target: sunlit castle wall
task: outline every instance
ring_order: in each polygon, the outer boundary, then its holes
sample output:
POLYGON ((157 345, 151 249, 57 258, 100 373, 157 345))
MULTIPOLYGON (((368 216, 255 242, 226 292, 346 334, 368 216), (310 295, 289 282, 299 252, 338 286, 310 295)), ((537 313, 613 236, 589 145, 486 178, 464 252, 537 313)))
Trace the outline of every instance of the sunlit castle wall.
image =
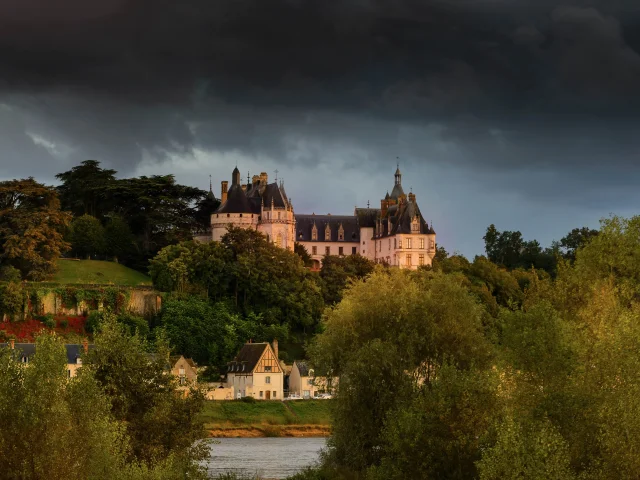
POLYGON ((214 213, 211 220, 212 240, 215 241, 220 241, 223 236, 227 233, 229 225, 240 228, 244 228, 257 229, 259 219, 259 215, 251 213, 214 213))

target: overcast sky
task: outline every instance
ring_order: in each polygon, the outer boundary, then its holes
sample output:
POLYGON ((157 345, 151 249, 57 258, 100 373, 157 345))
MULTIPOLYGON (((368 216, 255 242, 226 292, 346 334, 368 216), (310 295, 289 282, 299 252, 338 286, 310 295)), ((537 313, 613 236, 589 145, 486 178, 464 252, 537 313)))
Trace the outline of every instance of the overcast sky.
POLYGON ((599 219, 612 213, 628 216, 635 214, 640 200, 640 2, 634 0, 115 0, 1 0, 0 5, 0 179, 33 176, 46 183, 55 183, 54 175, 86 159, 97 159, 123 176, 174 173, 179 182, 206 189, 212 174, 215 195, 236 164, 244 175, 278 171, 298 213, 352 214, 354 206, 378 205, 391 186, 398 156, 406 192, 412 187, 425 218, 434 225, 439 245, 471 257, 483 252, 483 234, 491 222, 500 230, 516 230, 547 245, 579 225, 597 227, 599 219))

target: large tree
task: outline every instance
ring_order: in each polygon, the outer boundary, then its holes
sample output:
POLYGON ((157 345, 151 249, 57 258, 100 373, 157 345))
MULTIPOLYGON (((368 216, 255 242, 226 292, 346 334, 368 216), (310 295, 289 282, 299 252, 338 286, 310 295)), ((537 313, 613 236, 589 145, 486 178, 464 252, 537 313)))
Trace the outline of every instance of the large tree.
POLYGON ((107 187, 116 181, 115 176, 116 170, 100 168, 100 162, 93 160, 87 160, 68 171, 55 175, 62 183, 58 188, 63 209, 71 211, 75 216, 90 215, 101 219, 105 213, 109 212, 111 207, 106 192, 107 187))
POLYGON ((57 259, 70 247, 62 236, 71 219, 69 214, 61 211, 59 199, 55 190, 37 182, 32 178, 20 180, 15 180, 0 182, 0 264, 13 266, 19 270, 24 278, 32 280, 41 280, 55 271, 57 259))
POLYGON ((105 233, 103 226, 98 219, 90 215, 83 215, 72 220, 69 238, 71 242, 71 247, 72 253, 79 257, 88 258, 102 254, 106 248, 105 233))

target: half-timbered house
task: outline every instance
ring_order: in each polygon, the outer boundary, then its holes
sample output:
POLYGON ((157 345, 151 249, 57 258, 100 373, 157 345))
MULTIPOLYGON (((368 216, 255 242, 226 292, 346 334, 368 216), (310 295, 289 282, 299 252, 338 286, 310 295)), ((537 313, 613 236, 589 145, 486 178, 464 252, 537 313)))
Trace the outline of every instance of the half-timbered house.
POLYGON ((227 385, 234 388, 236 398, 246 397, 250 396, 258 400, 281 400, 283 396, 283 372, 278 359, 278 351, 277 340, 273 340, 273 347, 268 343, 248 343, 244 345, 233 361, 228 363, 227 376, 227 385))

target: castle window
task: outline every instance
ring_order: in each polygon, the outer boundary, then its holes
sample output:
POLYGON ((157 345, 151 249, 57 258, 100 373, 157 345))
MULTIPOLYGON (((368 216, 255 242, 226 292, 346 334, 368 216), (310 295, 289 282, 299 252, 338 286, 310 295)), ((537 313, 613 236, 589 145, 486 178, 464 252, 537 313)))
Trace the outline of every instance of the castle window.
POLYGON ((430 250, 433 250, 434 248, 434 242, 432 239, 430 242, 430 250))
POLYGON ((389 239, 389 249, 391 249, 391 239, 389 239))
POLYGON ((281 218, 281 212, 277 212, 277 217, 279 221, 281 218))
POLYGON ((341 224, 338 231, 338 241, 344 241, 344 230, 341 224))
POLYGON ((228 212, 227 215, 228 219, 230 216, 230 215, 228 212))
POLYGON ((407 249, 411 249, 412 247, 412 239, 408 238, 406 240, 406 247, 407 249))
POLYGON ((342 256, 344 255, 343 248, 341 245, 339 248, 339 255, 342 256))
POLYGON ((421 238, 420 241, 420 249, 424 249, 425 244, 424 242, 424 238, 421 238))
POLYGON ((330 241, 331 239, 331 230, 329 225, 327 223, 325 230, 325 241, 330 241))
POLYGON ((412 264, 412 256, 411 254, 407 254, 406 257, 406 264, 407 266, 411 266, 412 264))
POLYGON ((283 238, 281 233, 279 233, 276 238, 276 244, 278 247, 282 247, 283 243, 283 238))
POLYGON ((312 229, 312 233, 311 238, 313 241, 317 241, 318 233, 316 225, 314 224, 312 229))
POLYGON ((424 254, 420 254, 419 257, 419 265, 424 265, 424 254))
POLYGON ((216 218, 219 218, 219 214, 216 214, 216 218))
POLYGON ((352 255, 355 255, 357 252, 357 247, 352 247, 352 255))
POLYGON ((241 213, 240 212, 239 217, 242 218, 243 214, 241 213))
POLYGON ((325 253, 326 255, 330 255, 330 248, 331 247, 327 246, 325 248, 325 253))
POLYGON ((412 223, 411 228, 412 232, 417 233, 419 232, 419 224, 416 218, 412 223))
POLYGON ((317 246, 312 246, 312 255, 317 255, 317 246))

